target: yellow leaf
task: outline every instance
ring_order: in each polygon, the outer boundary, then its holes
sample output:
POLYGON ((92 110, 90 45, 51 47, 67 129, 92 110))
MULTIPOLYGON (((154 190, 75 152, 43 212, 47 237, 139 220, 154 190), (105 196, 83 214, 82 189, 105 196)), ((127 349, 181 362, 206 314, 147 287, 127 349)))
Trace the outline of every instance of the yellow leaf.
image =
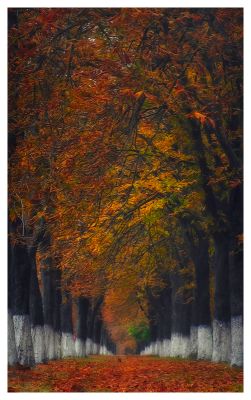
POLYGON ((135 93, 134 96, 136 99, 140 98, 144 93, 144 91, 139 91, 135 93))

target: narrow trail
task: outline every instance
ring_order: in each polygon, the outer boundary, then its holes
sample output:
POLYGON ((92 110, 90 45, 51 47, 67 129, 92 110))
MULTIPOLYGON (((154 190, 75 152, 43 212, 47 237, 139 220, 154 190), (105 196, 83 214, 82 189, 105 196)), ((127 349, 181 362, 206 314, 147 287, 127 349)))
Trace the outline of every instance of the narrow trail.
POLYGON ((41 364, 30 370, 13 367, 9 369, 9 392, 231 392, 242 391, 243 379, 243 371, 239 368, 232 368, 225 364, 216 364, 204 361, 198 361, 162 358, 146 356, 91 356, 87 358, 51 361, 46 364, 41 364))

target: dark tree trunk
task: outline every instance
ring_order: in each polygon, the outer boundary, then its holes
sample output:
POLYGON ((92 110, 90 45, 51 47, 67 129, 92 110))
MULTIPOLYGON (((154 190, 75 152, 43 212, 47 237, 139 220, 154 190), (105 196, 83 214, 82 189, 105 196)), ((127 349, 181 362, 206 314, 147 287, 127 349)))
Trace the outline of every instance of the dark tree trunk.
POLYGON ((94 341, 94 325, 96 316, 101 306, 103 299, 104 298, 100 297, 99 298, 93 301, 91 307, 90 305, 88 314, 87 323, 87 331, 86 350, 86 354, 92 354, 93 350, 95 350, 94 341))
POLYGON ((110 350, 114 353, 116 353, 116 348, 115 344, 111 345, 111 341, 109 339, 109 335, 104 325, 105 324, 102 324, 101 329, 101 339, 100 354, 107 355, 109 350, 108 351, 109 346, 112 346, 112 350, 110 350))
POLYGON ((159 355, 165 357, 170 356, 171 344, 171 333, 172 311, 172 292, 169 275, 167 280, 167 287, 162 290, 161 297, 162 302, 161 307, 162 307, 161 318, 161 324, 162 328, 161 335, 162 336, 161 341, 161 345, 159 355))
POLYGON ((61 305, 61 327, 62 331, 61 350, 62 357, 70 357, 75 355, 75 345, 73 335, 72 309, 72 302, 71 295, 67 293, 66 293, 64 297, 63 301, 61 305))
POLYGON ((86 355, 85 347, 85 343, 87 338, 87 321, 89 306, 89 301, 87 298, 83 297, 79 297, 77 300, 77 329, 76 350, 76 355, 80 357, 82 357, 86 355))
POLYGON ((51 241, 49 232, 43 227, 43 231, 42 240, 40 244, 39 249, 43 256, 41 263, 42 289, 43 299, 44 321, 45 339, 47 355, 48 359, 60 358, 61 348, 61 325, 60 321, 61 317, 60 313, 61 297, 61 292, 60 283, 61 285, 60 271, 54 267, 50 251, 51 241))
MULTIPOLYGON (((32 342, 29 304, 30 288, 31 266, 29 258, 27 246, 23 243, 17 243, 11 246, 10 262, 11 260, 10 270, 13 275, 13 284, 11 292, 12 293, 13 317, 15 336, 18 358, 19 363, 23 365, 30 366, 34 364, 34 354, 32 342)), ((16 227, 12 225, 11 229, 14 231, 16 227)))
POLYGON ((87 355, 91 354, 92 348, 92 322, 93 306, 93 302, 90 302, 87 315, 87 330, 86 347, 86 355, 87 355))
MULTIPOLYGON (((149 305, 148 308, 149 332, 150 330, 150 340, 151 340, 149 348, 149 354, 155 354, 156 352, 156 346, 158 330, 158 325, 156 309, 155 309, 153 304, 152 303, 152 296, 150 296, 150 299, 148 298, 149 305)), ((149 298, 149 293, 148 296, 149 298)))
POLYGON ((72 313, 72 303, 71 296, 68 294, 66 294, 63 302, 61 305, 61 326, 62 332, 69 333, 73 333, 72 313))
POLYGON ((101 341, 100 354, 105 355, 107 351, 106 334, 106 330, 104 324, 102 324, 101 331, 101 341))
POLYGON ((95 354, 99 354, 100 347, 101 335, 102 321, 100 313, 99 312, 96 316, 94 324, 94 336, 93 334, 94 349, 93 353, 95 354))
POLYGON ((231 311, 231 365, 239 366, 243 366, 243 256, 242 245, 236 243, 236 239, 232 239, 232 243, 229 262, 230 272, 230 281, 231 293, 230 297, 231 311))
POLYGON ((32 325, 34 326, 38 325, 39 326, 43 326, 44 324, 43 308, 42 303, 42 298, 39 285, 37 273, 36 260, 36 249, 37 248, 33 247, 29 249, 29 255, 31 266, 30 292, 30 300, 29 304, 30 310, 30 316, 32 325))
POLYGON ((107 340, 106 338, 107 348, 108 354, 112 354, 110 353, 116 354, 116 346, 111 337, 109 333, 107 331, 107 340))
POLYGON ((77 300, 77 337, 83 340, 86 340, 87 336, 87 320, 88 312, 90 304, 89 299, 84 297, 79 297, 77 300))
POLYGON ((191 304, 191 318, 190 337, 190 342, 191 352, 190 357, 194 359, 197 359, 198 355, 198 317, 197 309, 198 299, 197 288, 194 288, 193 293, 193 300, 191 304))
POLYGON ((191 313, 191 304, 185 302, 185 300, 180 292, 180 290, 184 284, 184 282, 179 272, 180 271, 174 271, 169 275, 171 275, 172 287, 172 322, 171 345, 171 356, 178 357, 176 356, 186 358, 190 356, 191 349, 190 346, 190 335, 191 313))
POLYGON ((13 251, 9 235, 8 236, 8 365, 12 366, 13 365, 17 364, 18 360, 17 350, 16 343, 14 327, 13 318, 13 301, 15 293, 14 290, 14 274, 13 261, 12 259, 13 255, 13 251))
POLYGON ((201 231, 197 233, 196 244, 191 237, 188 238, 189 244, 190 254, 195 266, 195 279, 196 287, 194 293, 194 301, 192 313, 193 317, 193 322, 191 328, 191 345, 193 348, 192 352, 193 357, 196 356, 200 359, 211 359, 212 355, 212 329, 211 324, 210 301, 210 282, 209 259, 209 245, 207 237, 201 231), (196 339, 196 330, 197 332, 197 356, 195 346, 196 339))
POLYGON ((216 362, 223 361, 229 362, 231 357, 231 348, 230 309, 229 277, 229 235, 223 232, 222 234, 214 234, 215 252, 214 274, 215 276, 215 306, 214 311, 213 334, 213 353, 212 360, 216 362))
POLYGON ((53 323, 54 307, 54 295, 55 289, 53 271, 52 264, 52 260, 50 256, 48 256, 40 263, 42 264, 41 273, 42 278, 43 298, 44 322, 45 338, 47 357, 50 360, 55 358, 55 339, 53 323))
POLYGON ((61 358, 61 305, 62 301, 61 286, 61 271, 58 269, 54 268, 53 273, 52 271, 54 285, 54 289, 53 314, 53 319, 54 341, 54 356, 57 360, 61 358))
POLYGON ((231 365, 243 366, 243 245, 241 236, 243 232, 243 190, 242 186, 239 186, 232 191, 230 200, 231 208, 231 233, 230 244, 229 261, 230 283, 230 290, 231 288, 230 297, 231 319, 231 365))
POLYGON ((34 246, 29 248, 29 255, 31 266, 30 291, 30 303, 29 305, 30 309, 31 327, 32 339, 34 351, 35 363, 41 363, 46 360, 45 336, 44 331, 44 319, 43 312, 42 299, 38 281, 36 261, 36 246, 34 246))

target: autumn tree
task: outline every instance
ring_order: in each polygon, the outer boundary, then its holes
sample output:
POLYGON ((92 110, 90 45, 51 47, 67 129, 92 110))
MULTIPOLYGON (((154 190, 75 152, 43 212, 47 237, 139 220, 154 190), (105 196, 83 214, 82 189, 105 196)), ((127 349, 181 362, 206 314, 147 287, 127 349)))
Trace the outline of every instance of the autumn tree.
MULTIPOLYGON (((21 228, 31 236, 40 233, 38 247, 42 257, 43 294, 45 324, 54 332, 64 329, 66 336, 73 340, 71 301, 76 299, 78 307, 77 337, 79 351, 84 355, 83 339, 90 351, 98 351, 105 336, 108 341, 110 322, 112 339, 133 345, 127 329, 139 319, 149 324, 151 335, 149 351, 162 355, 189 356, 242 364, 242 104, 242 11, 238 9, 90 9, 18 9, 18 23, 10 27, 9 88, 11 106, 9 124, 11 143, 9 186, 9 210, 11 224, 21 221, 21 228), (63 294, 64 321, 57 316, 63 294)), ((22 242, 17 228, 10 237, 27 252, 29 238, 24 235, 22 242)), ((18 273, 16 266, 10 269, 11 278, 18 273)), ((31 296, 27 285, 25 297, 31 296)))

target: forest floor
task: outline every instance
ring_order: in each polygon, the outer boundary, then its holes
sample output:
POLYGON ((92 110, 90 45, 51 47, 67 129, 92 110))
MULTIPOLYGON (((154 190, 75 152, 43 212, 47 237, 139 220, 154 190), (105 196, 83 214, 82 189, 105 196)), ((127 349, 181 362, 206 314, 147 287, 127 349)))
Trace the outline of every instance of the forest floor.
POLYGON ((32 369, 9 367, 9 392, 239 392, 243 391, 243 371, 239 368, 233 368, 223 363, 217 364, 204 361, 199 361, 164 358, 149 356, 91 356, 81 359, 68 359, 51 361, 46 364, 41 364, 32 369))

